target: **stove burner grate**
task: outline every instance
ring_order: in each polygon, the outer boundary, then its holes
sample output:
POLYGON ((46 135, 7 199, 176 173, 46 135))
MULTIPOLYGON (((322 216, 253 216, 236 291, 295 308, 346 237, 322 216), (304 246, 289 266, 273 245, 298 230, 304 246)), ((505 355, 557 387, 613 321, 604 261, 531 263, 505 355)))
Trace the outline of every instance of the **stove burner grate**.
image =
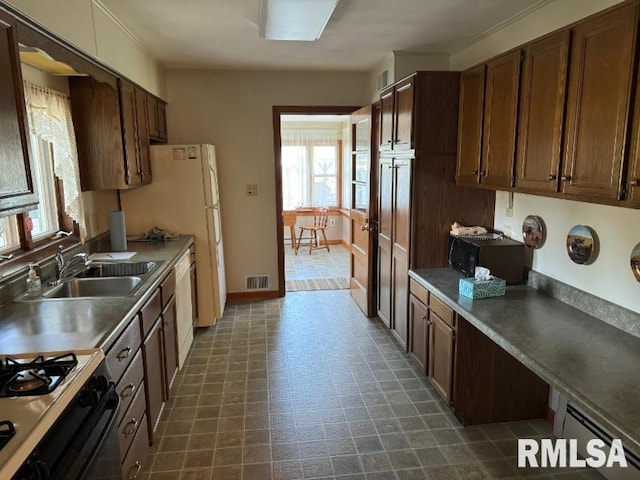
POLYGON ((52 358, 46 359, 41 355, 29 362, 23 362, 7 357, 3 368, 0 362, 0 397, 36 395, 51 393, 77 364, 77 359, 74 353, 69 353, 52 358))

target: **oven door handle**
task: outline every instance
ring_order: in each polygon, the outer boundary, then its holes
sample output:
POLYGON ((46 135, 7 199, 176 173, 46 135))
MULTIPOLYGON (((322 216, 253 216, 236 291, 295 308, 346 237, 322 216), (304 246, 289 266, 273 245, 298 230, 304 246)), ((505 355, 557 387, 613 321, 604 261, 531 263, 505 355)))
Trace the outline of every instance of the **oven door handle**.
POLYGON ((68 475, 70 471, 77 472, 73 478, 78 480, 82 480, 86 479, 88 474, 91 474, 91 468, 99 452, 113 430, 116 424, 120 402, 114 383, 110 382, 109 387, 94 411, 84 424, 81 430, 76 434, 75 439, 68 449, 67 454, 51 477, 53 480, 70 478, 68 475), (87 442, 97 425, 108 415, 106 423, 102 429, 99 436, 93 444, 87 446, 87 442), (78 460, 78 452, 88 448, 91 449, 88 455, 84 457, 83 464, 78 466, 74 465, 78 460))

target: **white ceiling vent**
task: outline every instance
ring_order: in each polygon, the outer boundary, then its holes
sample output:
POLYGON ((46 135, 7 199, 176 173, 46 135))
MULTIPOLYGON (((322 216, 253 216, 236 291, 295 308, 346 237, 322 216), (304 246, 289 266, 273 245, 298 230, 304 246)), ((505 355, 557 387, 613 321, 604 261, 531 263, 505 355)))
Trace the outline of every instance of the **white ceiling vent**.
POLYGON ((383 90, 385 88, 389 85, 389 74, 388 69, 382 72, 378 75, 377 82, 377 87, 379 91, 383 90))
POLYGON ((245 276, 245 290, 268 290, 270 287, 270 279, 269 275, 255 275, 251 276, 245 276))

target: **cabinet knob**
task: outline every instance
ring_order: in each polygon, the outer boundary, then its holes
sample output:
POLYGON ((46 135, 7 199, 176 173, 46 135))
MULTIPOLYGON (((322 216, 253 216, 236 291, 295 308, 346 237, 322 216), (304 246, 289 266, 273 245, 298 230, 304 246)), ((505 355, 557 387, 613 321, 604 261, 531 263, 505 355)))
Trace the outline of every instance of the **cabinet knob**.
POLYGON ((427 318, 427 315, 422 315, 421 318, 423 320, 427 320, 428 316, 427 318))
POLYGON ((369 231, 370 228, 368 223, 365 223, 365 224, 361 226, 361 230, 364 231, 369 231))
POLYGON ((135 480, 137 479, 141 469, 142 469, 142 465, 139 461, 135 461, 137 462, 130 468, 130 472, 135 469, 135 471, 134 472, 129 474, 129 479, 127 480, 135 480))
POLYGON ((480 173, 478 172, 480 171, 476 170, 472 172, 473 175, 477 175, 480 173))
POLYGON ((481 176, 486 176, 486 171, 480 171, 479 174, 481 176))
POLYGON ((122 390, 121 394, 121 398, 127 398, 132 396, 136 389, 135 385, 131 383, 130 383, 122 390))
POLYGON ((131 347, 127 347, 122 350, 122 351, 118 353, 117 358, 121 361, 129 357, 130 354, 132 350, 131 347))
POLYGON ((138 425, 138 421, 134 418, 132 418, 125 426, 123 430, 124 436, 126 437, 134 433, 137 425, 138 425))
POLYGON ((635 179, 629 182, 630 186, 635 187, 640 185, 640 179, 635 179))
POLYGON ((557 175, 553 174, 549 174, 551 175, 548 175, 548 179, 549 181, 553 181, 557 179, 557 175))
POLYGON ((392 143, 392 141, 390 138, 388 141, 387 139, 387 143, 390 143, 388 144, 392 143))
POLYGON ((561 178, 562 181, 567 181, 571 180, 571 176, 569 175, 563 175, 561 178))

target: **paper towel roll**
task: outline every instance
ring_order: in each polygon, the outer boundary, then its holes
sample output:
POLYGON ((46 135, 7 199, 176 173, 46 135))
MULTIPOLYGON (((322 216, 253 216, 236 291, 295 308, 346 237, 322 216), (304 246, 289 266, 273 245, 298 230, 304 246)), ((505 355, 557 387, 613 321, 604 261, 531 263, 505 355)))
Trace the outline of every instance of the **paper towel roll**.
POLYGON ((110 237, 111 241, 111 247, 112 251, 126 251, 127 249, 126 229, 125 222, 125 215, 124 211, 114 211, 109 214, 110 237))

